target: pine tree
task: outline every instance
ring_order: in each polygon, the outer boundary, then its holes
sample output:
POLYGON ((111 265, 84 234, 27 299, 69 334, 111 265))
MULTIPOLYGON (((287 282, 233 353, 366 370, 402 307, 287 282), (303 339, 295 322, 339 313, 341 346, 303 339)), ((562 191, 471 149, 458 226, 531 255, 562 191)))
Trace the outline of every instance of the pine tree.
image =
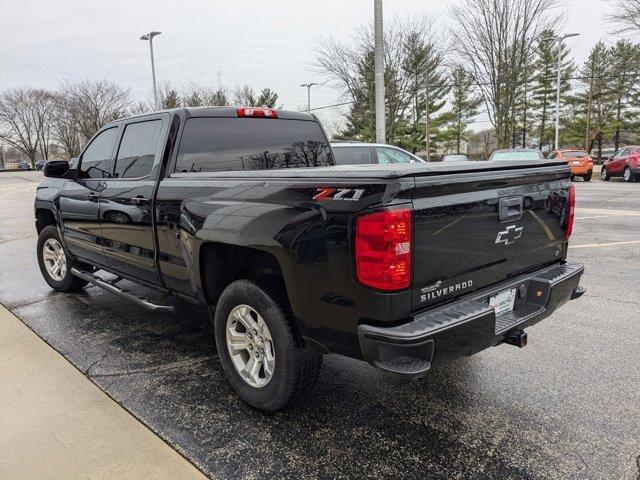
POLYGON ((258 96, 257 101, 258 106, 269 108, 276 108, 276 105, 278 97, 277 93, 268 88, 263 88, 258 96))
POLYGON ((451 108, 449 114, 446 131, 444 134, 445 139, 451 141, 455 144, 455 153, 461 153, 461 143, 465 134, 473 120, 477 116, 479 107, 482 103, 482 97, 475 93, 474 80, 466 69, 461 66, 456 66, 450 76, 451 86, 450 94, 451 96, 450 104, 451 108))
MULTIPOLYGON (((539 138, 540 147, 550 144, 554 136, 553 118, 554 120, 557 86, 557 42, 549 40, 543 40, 538 43, 534 56, 533 66, 534 70, 533 79, 534 79, 531 97, 531 105, 535 113, 535 119, 537 123, 536 133, 539 138)), ((563 42, 561 52, 561 81, 560 88, 561 98, 566 96, 571 88, 570 79, 573 75, 576 67, 570 56, 570 52, 563 42)), ((553 38, 556 34, 551 30, 544 30, 540 36, 541 39, 553 38)))
POLYGON ((604 73, 610 77, 607 82, 611 95, 611 100, 615 103, 614 136, 614 146, 616 150, 620 147, 621 139, 621 131, 626 129, 635 116, 633 109, 638 106, 638 72, 640 68, 640 46, 632 44, 627 40, 620 40, 607 50, 611 65, 611 68, 604 73))
POLYGON ((167 109, 180 108, 180 99, 178 94, 176 90, 170 89, 162 99, 162 108, 167 109))

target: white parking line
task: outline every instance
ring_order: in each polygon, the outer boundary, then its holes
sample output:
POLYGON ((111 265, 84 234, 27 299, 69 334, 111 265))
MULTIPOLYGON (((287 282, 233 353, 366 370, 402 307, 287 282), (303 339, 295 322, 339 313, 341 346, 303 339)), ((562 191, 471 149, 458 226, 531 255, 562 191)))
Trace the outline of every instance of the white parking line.
POLYGON ((617 214, 599 215, 580 217, 576 217, 575 220, 595 219, 600 218, 622 217, 633 217, 640 216, 640 213, 634 213, 633 212, 629 213, 617 214))
POLYGON ((640 240, 636 240, 632 241, 611 242, 607 243, 600 243, 581 245, 571 245, 567 248, 571 249, 584 248, 602 247, 620 245, 636 244, 640 243, 640 240))

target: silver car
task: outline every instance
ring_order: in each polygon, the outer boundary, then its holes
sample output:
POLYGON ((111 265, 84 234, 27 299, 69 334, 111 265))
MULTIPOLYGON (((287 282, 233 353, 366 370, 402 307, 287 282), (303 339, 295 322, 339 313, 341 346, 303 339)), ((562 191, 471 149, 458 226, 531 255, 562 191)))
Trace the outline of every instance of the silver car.
POLYGON ((356 142, 332 142, 331 146, 334 156, 337 165, 374 164, 394 164, 424 162, 425 161, 413 154, 395 146, 383 144, 356 142))

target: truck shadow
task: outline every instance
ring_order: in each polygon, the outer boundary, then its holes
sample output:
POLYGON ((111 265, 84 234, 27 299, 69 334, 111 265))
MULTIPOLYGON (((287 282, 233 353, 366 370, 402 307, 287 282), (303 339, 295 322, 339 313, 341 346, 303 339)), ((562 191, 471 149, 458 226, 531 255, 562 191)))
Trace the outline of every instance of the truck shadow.
POLYGON ((240 402, 225 380, 215 350, 212 327, 205 310, 181 304, 175 314, 152 314, 92 286, 79 295, 50 294, 37 302, 17 308, 14 312, 30 327, 126 409, 155 431, 207 474, 224 477, 329 478, 344 477, 413 478, 433 476, 477 475, 527 477, 530 471, 513 458, 525 454, 528 462, 552 462, 547 452, 544 458, 535 444, 545 427, 487 392, 478 371, 483 362, 476 356, 439 368, 423 378, 409 382, 388 377, 364 363, 337 356, 326 356, 321 377, 312 393, 288 410, 267 416, 240 402))

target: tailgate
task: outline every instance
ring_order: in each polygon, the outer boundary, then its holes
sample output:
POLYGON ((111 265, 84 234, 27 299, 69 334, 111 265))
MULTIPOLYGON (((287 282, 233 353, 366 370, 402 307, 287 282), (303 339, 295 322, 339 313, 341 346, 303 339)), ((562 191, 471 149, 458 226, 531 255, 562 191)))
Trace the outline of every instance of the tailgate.
POLYGON ((568 209, 569 168, 556 166, 503 172, 469 172, 424 178, 415 177, 416 185, 413 198, 414 214, 414 237, 412 309, 417 310, 453 299, 461 295, 492 284, 562 260, 565 252, 564 230, 568 209))

